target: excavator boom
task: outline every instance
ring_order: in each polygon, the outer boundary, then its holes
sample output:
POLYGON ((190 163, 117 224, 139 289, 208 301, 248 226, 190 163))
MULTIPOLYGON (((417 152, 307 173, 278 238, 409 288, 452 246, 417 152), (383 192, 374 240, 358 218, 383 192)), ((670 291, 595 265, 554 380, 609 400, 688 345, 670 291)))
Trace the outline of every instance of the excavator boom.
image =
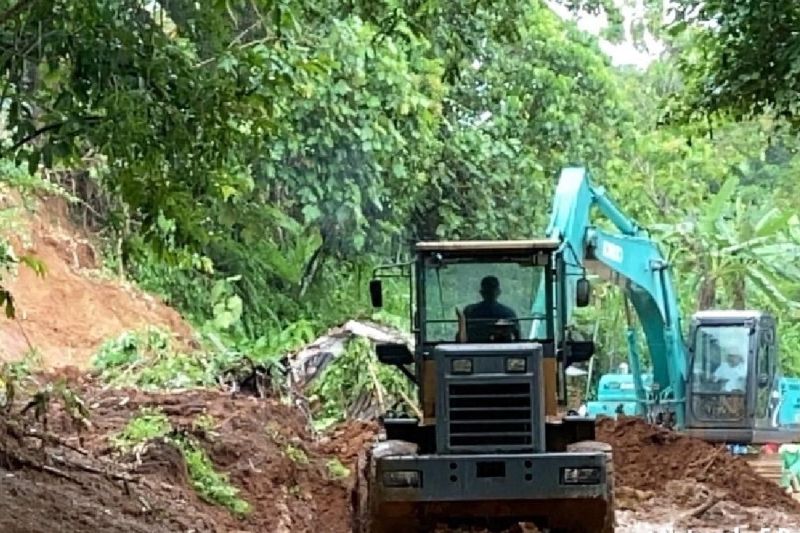
MULTIPOLYGON (((649 354, 650 372, 645 374, 643 361, 635 346, 633 324, 629 323, 629 365, 636 403, 635 412, 655 421, 712 441, 743 443, 774 442, 797 437, 791 431, 778 432, 776 412, 780 378, 774 317, 760 311, 707 310, 693 314, 685 341, 680 305, 670 265, 646 230, 629 217, 616 205, 603 188, 593 184, 589 173, 585 168, 571 167, 562 171, 556 190, 547 237, 559 241, 565 272, 554 281, 556 294, 564 303, 559 309, 558 323, 569 323, 574 309, 574 295, 588 271, 622 289, 627 304, 634 310, 644 335, 649 354), (610 229, 595 224, 590 216, 595 209, 602 215, 610 229)), ((542 323, 535 323, 531 332, 532 337, 538 335, 542 323)), ((534 309, 542 308, 543 302, 536 300, 534 309)))

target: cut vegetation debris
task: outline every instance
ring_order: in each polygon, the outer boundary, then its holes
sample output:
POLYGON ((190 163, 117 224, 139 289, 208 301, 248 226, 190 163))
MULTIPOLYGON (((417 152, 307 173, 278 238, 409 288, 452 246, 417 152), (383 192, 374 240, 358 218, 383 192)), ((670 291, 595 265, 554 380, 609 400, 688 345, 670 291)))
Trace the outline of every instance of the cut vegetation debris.
POLYGON ((308 430, 304 416, 297 410, 278 401, 204 390, 155 393, 132 389, 108 389, 93 376, 69 375, 67 385, 84 399, 90 410, 91 429, 75 428, 59 403, 51 406, 48 433, 32 418, 18 415, 26 399, 18 397, 12 411, 13 426, 4 423, 0 440, 0 475, 3 479, 0 504, 21 512, 0 517, 1 531, 41 531, 68 530, 77 533, 103 531, 278 531, 312 531, 321 520, 335 532, 349 531, 349 473, 359 448, 370 435, 368 425, 343 426, 317 441, 308 430), (76 501, 73 511, 60 512, 63 501, 76 501))
POLYGON ((96 373, 105 383, 116 386, 133 386, 146 390, 178 390, 197 387, 220 387, 226 390, 258 397, 281 396, 306 411, 318 431, 345 420, 370 420, 391 409, 411 414, 418 414, 413 385, 394 369, 379 364, 374 355, 374 343, 379 342, 411 342, 401 331, 374 323, 350 320, 340 327, 333 328, 296 352, 273 357, 274 363, 267 364, 251 359, 250 354, 230 352, 217 342, 188 355, 166 330, 150 328, 136 332, 128 332, 105 343, 91 362, 96 373))

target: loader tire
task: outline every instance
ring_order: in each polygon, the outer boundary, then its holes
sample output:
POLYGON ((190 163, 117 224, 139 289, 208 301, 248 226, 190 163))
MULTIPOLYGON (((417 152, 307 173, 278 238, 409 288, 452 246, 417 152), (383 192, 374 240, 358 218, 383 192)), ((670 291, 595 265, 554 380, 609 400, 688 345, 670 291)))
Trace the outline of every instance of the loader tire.
POLYGON ((366 452, 362 452, 358 455, 355 466, 354 479, 353 487, 351 491, 351 523, 352 533, 370 533, 369 501, 368 471, 366 452))
POLYGON ((606 481, 608 496, 604 514, 602 518, 599 517, 595 519, 602 522, 597 529, 591 528, 600 533, 614 533, 616 524, 615 514, 614 481, 614 475, 613 452, 611 445, 600 441, 580 441, 567 446, 567 452, 572 452, 577 453, 603 451, 606 455, 606 481))
POLYGON ((370 486, 374 481, 374 465, 370 454, 366 452, 361 452, 356 461, 353 487, 351 491, 351 527, 352 533, 394 533, 398 532, 417 533, 427 533, 430 529, 423 527, 416 517, 410 516, 399 519, 391 519, 379 516, 376 511, 375 502, 370 490, 370 486))

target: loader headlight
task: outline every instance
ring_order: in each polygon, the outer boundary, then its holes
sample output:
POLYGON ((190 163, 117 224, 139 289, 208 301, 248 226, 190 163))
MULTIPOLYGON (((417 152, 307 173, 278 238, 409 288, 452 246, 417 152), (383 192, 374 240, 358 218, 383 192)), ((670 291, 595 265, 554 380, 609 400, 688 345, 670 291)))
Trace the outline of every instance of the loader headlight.
POLYGON ((596 467, 579 467, 575 468, 561 468, 561 480, 562 484, 600 484, 601 474, 600 468, 596 467))
POLYGON ((465 359, 453 359, 451 363, 451 369, 454 374, 468 374, 472 373, 472 359, 465 359))
POLYGON ((526 370, 526 359, 523 357, 510 357, 505 359, 505 368, 506 372, 511 373, 524 373, 526 370))
POLYGON ((384 486, 398 488, 417 487, 421 487, 421 476, 419 471, 383 471, 383 482, 384 486))

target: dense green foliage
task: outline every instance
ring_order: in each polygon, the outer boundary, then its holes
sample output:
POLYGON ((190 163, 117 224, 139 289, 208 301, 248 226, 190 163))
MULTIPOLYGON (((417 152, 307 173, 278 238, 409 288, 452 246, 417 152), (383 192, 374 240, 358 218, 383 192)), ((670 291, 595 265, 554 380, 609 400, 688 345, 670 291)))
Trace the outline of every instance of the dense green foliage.
POLYGON ((748 0, 679 0, 676 20, 671 28, 676 34, 688 27, 693 30, 694 44, 682 55, 681 64, 689 82, 685 99, 690 118, 698 113, 720 113, 739 119, 767 112, 786 119, 795 129, 800 123, 798 101, 800 94, 800 49, 796 45, 797 30, 800 25, 800 4, 792 1, 748 0))
MULTIPOLYGON (((762 28, 792 31, 797 15, 790 2, 759 10, 759 2, 704 2, 703 9, 664 29, 661 0, 646 1, 642 19, 623 22, 618 5, 608 0, 556 1, 574 11, 607 12, 611 23, 604 35, 618 42, 626 30, 638 44, 646 31, 667 40, 667 53, 643 72, 612 66, 594 38, 556 15, 543 0, 297 2, 290 0, 235 0, 199 3, 182 0, 136 1, 0 0, 0 105, 7 134, 0 134, 3 165, 27 163, 31 174, 46 166, 63 182, 78 181, 86 202, 101 221, 96 228, 109 244, 108 264, 164 297, 193 320, 209 345, 201 355, 177 355, 157 333, 126 337, 108 344, 96 361, 109 380, 146 386, 180 386, 212 382, 221 367, 245 355, 268 364, 345 318, 369 316, 365 287, 373 265, 405 256, 409 239, 527 237, 542 233, 556 174, 563 164, 587 164, 618 202, 668 248, 685 313, 712 306, 763 307, 779 315, 786 371, 800 371, 800 329, 793 324, 800 292, 798 221, 793 214, 798 141, 784 126, 792 125, 796 103, 793 49, 762 28), (682 108, 724 112, 709 132, 706 120, 663 121, 682 108), (718 29, 703 29, 697 24, 724 15, 718 29)), ((323 423, 351 407, 346 399, 372 386, 392 395, 406 392, 391 378, 365 373, 363 348, 356 345, 331 373, 337 386, 320 382, 315 390, 323 423)), ((625 308, 617 291, 598 285, 594 307, 579 314, 580 327, 598 333, 601 372, 625 353, 625 308)), ((407 294, 399 283, 379 318, 405 325, 407 294)), ((29 175, 18 167, 2 174, 5 184, 29 175)))

